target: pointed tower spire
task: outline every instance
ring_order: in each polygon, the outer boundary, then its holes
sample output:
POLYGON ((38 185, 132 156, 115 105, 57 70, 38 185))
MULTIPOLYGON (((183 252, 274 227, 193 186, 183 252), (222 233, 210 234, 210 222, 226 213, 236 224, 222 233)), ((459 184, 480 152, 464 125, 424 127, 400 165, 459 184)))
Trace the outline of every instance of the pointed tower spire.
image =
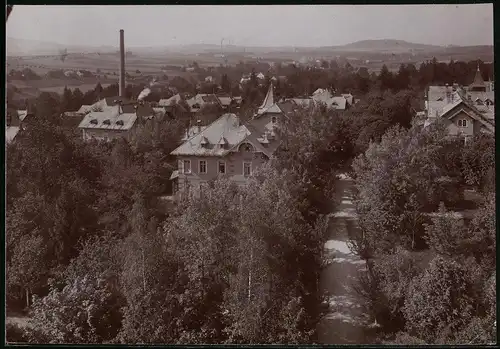
POLYGON ((484 80, 483 80, 479 65, 479 61, 478 60, 477 67, 477 68, 474 79, 472 83, 469 88, 470 88, 471 91, 474 91, 485 90, 486 86, 484 80))
POLYGON ((265 98, 262 104, 259 108, 258 110, 258 114, 260 114, 270 107, 275 104, 274 97, 274 92, 273 83, 271 82, 269 86, 269 88, 265 98))

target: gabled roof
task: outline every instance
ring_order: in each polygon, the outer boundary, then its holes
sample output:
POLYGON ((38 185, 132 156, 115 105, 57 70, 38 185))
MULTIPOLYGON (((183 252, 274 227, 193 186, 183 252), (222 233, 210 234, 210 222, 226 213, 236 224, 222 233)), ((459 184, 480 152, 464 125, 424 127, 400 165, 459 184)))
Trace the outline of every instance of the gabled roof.
POLYGON ((244 140, 249 132, 245 126, 239 124, 239 118, 234 114, 224 114, 218 119, 174 150, 171 154, 176 156, 180 155, 193 156, 222 156, 226 154, 231 146, 238 144, 243 140, 244 140), (222 137, 226 139, 229 147, 224 148, 217 146, 222 137), (202 146, 201 142, 203 137, 207 139, 210 145, 209 147, 202 146))
POLYGON ((102 112, 110 111, 111 113, 115 110, 119 100, 121 100, 122 104, 121 106, 123 113, 137 114, 138 116, 145 117, 154 115, 154 111, 151 106, 147 103, 139 103, 139 104, 135 101, 128 100, 117 96, 118 97, 107 97, 102 99, 90 106, 83 105, 78 112, 84 113, 96 108, 102 109, 102 112))
POLYGON ((92 107, 92 105, 82 105, 77 112, 80 113, 84 114, 90 111, 91 111, 92 107))
POLYGON ((207 104, 213 104, 218 105, 222 107, 222 106, 219 100, 216 95, 212 94, 197 94, 197 95, 187 100, 186 101, 189 106, 192 110, 193 112, 193 109, 198 109, 194 106, 199 105, 199 108, 200 108, 207 104))
POLYGON ((473 119, 478 121, 489 130, 494 133, 494 125, 486 117, 482 115, 481 111, 480 111, 472 105, 463 99, 461 97, 459 100, 446 106, 439 115, 441 117, 445 117, 449 119, 453 119, 460 111, 463 111, 473 119), (460 105, 463 107, 459 109, 460 105))
MULTIPOLYGON (((278 137, 273 140, 268 141, 264 147, 259 140, 263 136, 266 131, 269 131, 267 125, 263 131, 258 126, 255 120, 250 120, 245 126, 249 132, 245 140, 243 140, 240 144, 244 142, 249 142, 255 147, 257 152, 261 152, 270 158, 279 146, 280 143, 278 137)), ((233 149, 237 149, 239 145, 238 143, 233 149)))
POLYGON ((313 95, 316 95, 324 93, 326 90, 322 89, 323 88, 319 88, 313 92, 313 95))
POLYGON ((495 130, 494 125, 484 119, 484 118, 473 111, 470 112, 466 110, 462 109, 459 110, 450 114, 450 115, 446 117, 451 120, 452 119, 458 114, 461 112, 463 112, 473 119, 479 122, 488 130, 492 132, 495 130))
POLYGON ((17 110, 18 119, 21 121, 22 121, 27 117, 28 113, 28 111, 26 110, 17 110))
POLYGON ((230 105, 232 101, 232 98, 229 96, 217 96, 221 105, 226 107, 230 105))
POLYGON ((478 98, 483 101, 485 101, 488 99, 493 102, 495 101, 495 96, 494 91, 486 91, 488 92, 482 91, 467 91, 466 95, 468 99, 468 97, 469 95, 472 100, 476 100, 478 98))
POLYGON ((264 137, 265 132, 271 132, 267 124, 263 129, 259 128, 259 121, 251 120, 244 125, 240 125, 238 118, 235 114, 225 114, 211 124, 194 135, 171 153, 171 155, 178 156, 224 156, 232 152, 237 151, 242 143, 247 142, 251 144, 257 152, 260 152, 270 157, 280 144, 276 134, 274 139, 269 139, 265 146, 258 140, 264 137))
POLYGON ((6 143, 11 143, 19 132, 20 128, 16 126, 8 126, 7 128, 6 126, 5 137, 6 143))
POLYGON ((115 106, 113 109, 108 108, 102 112, 91 112, 86 115, 80 123, 78 127, 86 129, 93 129, 116 130, 123 130, 125 131, 131 129, 135 122, 137 118, 137 113, 119 113, 119 106, 115 106))

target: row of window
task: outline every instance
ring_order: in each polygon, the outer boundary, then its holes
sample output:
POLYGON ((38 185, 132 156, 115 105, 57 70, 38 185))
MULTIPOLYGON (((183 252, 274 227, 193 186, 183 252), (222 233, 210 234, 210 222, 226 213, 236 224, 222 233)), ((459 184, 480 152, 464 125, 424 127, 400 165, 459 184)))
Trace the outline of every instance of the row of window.
POLYGON ((465 127, 463 128, 467 127, 467 120, 463 119, 459 119, 458 122, 458 126, 461 127, 465 127))
MULTIPOLYGON (((244 176, 250 176, 252 171, 252 167, 251 162, 243 162, 243 172, 244 176)), ((200 174, 206 174, 207 172, 207 161, 205 160, 199 160, 199 165, 198 169, 200 174)), ((191 160, 184 160, 183 163, 183 167, 182 172, 185 174, 190 174, 191 172, 191 160)), ((225 161, 218 161, 218 173, 221 174, 226 174, 226 165, 225 161)))

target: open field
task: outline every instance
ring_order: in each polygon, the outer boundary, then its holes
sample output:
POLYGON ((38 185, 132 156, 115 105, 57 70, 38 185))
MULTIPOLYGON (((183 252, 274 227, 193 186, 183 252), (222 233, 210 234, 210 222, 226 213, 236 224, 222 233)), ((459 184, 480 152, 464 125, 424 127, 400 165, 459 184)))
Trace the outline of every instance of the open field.
MULTIPOLYGON (((51 70, 63 69, 66 70, 88 70, 95 73, 99 69, 104 74, 108 74, 118 73, 119 67, 119 59, 118 55, 110 54, 91 54, 87 55, 70 55, 63 61, 57 57, 52 56, 48 57, 34 57, 21 59, 13 58, 7 58, 7 71, 12 69, 19 70, 30 68, 38 74, 44 74, 51 70)), ((195 60, 177 59, 177 62, 173 62, 162 57, 153 56, 143 57, 131 56, 133 57, 126 57, 126 66, 127 72, 131 75, 135 75, 136 70, 140 70, 143 74, 164 74, 168 76, 185 76, 190 74, 180 70, 184 62, 191 63, 195 60), (179 66, 178 70, 173 69, 162 71, 161 67, 167 64, 173 66, 179 66)))
MULTIPOLYGON (((397 72, 401 64, 414 64, 418 69, 419 63, 436 57, 438 61, 461 60, 466 61, 480 59, 487 62, 493 60, 493 51, 491 46, 452 47, 434 47, 390 40, 381 42, 375 41, 364 41, 341 47, 305 48, 258 48, 228 47, 226 53, 227 65, 235 65, 242 61, 254 61, 284 63, 293 61, 302 62, 319 59, 326 60, 347 59, 354 68, 366 67, 370 73, 379 73, 384 63, 391 72, 397 72)), ((36 95, 42 91, 56 92, 61 93, 65 86, 73 89, 77 87, 83 92, 93 88, 99 81, 104 87, 118 81, 119 61, 118 52, 69 53, 63 62, 58 55, 7 57, 7 71, 29 68, 41 76, 52 70, 88 70, 95 74, 94 78, 78 79, 46 79, 31 81, 8 81, 19 90, 16 98, 26 98, 36 95)), ((180 76, 187 79, 197 78, 196 73, 184 72, 180 69, 196 61, 200 67, 217 66, 225 63, 218 46, 195 46, 189 47, 171 48, 166 50, 134 51, 125 58, 126 70, 130 77, 126 82, 143 84, 147 78, 141 76, 164 75, 171 77, 180 76), (169 69, 161 70, 167 65, 169 69)))

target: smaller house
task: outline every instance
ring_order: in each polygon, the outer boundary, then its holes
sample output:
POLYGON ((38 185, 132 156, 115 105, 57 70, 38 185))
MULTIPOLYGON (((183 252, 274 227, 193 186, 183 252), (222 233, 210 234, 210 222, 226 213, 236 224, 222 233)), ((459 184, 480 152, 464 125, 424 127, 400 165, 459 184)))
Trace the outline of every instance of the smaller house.
POLYGON ((83 140, 88 141, 93 139, 104 141, 110 141, 119 137, 123 137, 128 139, 132 129, 137 125, 137 120, 145 120, 150 119, 156 115, 154 110, 148 103, 128 101, 116 97, 114 98, 105 98, 92 105, 78 126, 82 132, 83 140))
POLYGON ((197 95, 187 100, 186 101, 190 108, 192 113, 195 113, 199 111, 204 107, 208 105, 211 105, 219 107, 219 108, 223 109, 223 107, 215 94, 197 94, 197 95))
POLYGON ((323 89, 319 88, 313 94, 311 98, 315 103, 319 103, 325 105, 329 109, 336 110, 340 110, 342 111, 348 109, 354 102, 354 97, 350 94, 342 94, 339 96, 334 96, 332 92, 327 89, 323 89))
POLYGON ((130 131, 136 126, 137 114, 135 113, 124 113, 120 105, 116 105, 112 110, 108 110, 101 112, 91 112, 86 115, 79 125, 78 128, 82 130, 82 136, 85 141, 95 140, 104 141, 111 141, 114 139, 121 137, 128 139, 130 135, 130 131))
POLYGON ((256 76, 259 80, 263 80, 265 79, 265 75, 261 72, 259 72, 256 76))
POLYGON ((242 97, 235 97, 224 95, 217 95, 220 104, 224 110, 228 110, 230 108, 237 108, 241 105, 242 99, 242 97))
POLYGON ((494 134, 495 130, 494 115, 494 110, 488 109, 488 106, 476 106, 468 94, 461 88, 453 88, 449 86, 430 86, 428 90, 428 99, 426 104, 427 112, 427 118, 423 126, 426 127, 439 119, 444 121, 448 130, 449 135, 465 137, 465 140, 470 137, 483 132, 494 134))
POLYGON ((209 83, 213 83, 215 80, 212 76, 208 76, 204 78, 205 82, 209 83))

